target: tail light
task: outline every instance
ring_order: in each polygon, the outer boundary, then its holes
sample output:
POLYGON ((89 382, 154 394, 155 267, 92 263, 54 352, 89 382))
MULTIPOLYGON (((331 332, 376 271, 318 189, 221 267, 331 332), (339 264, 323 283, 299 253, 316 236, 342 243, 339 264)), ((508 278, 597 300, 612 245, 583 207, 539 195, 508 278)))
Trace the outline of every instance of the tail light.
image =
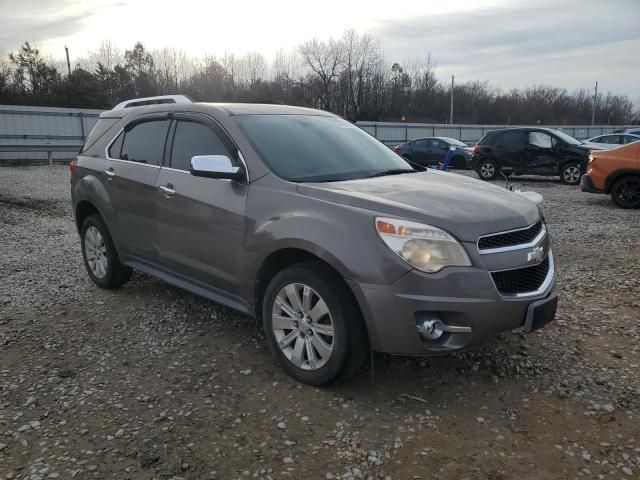
POLYGON ((476 154, 480 152, 480 145, 476 145, 473 149, 473 154, 476 154))
POLYGON ((75 181, 76 172, 77 168, 77 159, 73 159, 70 163, 69 165, 70 175, 70 179, 71 183, 74 183, 75 181))
POLYGON ((393 147, 393 151, 397 153, 398 152, 400 151, 401 147, 399 144, 393 147))

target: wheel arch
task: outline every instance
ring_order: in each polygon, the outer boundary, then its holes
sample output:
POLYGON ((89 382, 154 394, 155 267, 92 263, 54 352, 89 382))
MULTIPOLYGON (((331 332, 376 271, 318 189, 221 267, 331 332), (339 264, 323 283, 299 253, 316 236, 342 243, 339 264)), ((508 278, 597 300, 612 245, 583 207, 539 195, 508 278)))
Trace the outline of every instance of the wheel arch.
POLYGON ((609 194, 611 193, 611 189, 614 183, 621 178, 627 176, 640 176, 640 170, 636 169, 620 169, 622 170, 617 170, 612 173, 608 175, 605 181, 605 193, 609 194))

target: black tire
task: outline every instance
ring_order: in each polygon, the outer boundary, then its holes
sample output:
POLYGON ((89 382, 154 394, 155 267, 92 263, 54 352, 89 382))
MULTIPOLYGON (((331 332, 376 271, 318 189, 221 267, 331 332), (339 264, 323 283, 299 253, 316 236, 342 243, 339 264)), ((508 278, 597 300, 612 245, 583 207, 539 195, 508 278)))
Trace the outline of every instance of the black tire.
POLYGON ((579 163, 575 162, 568 162, 561 167, 560 178, 562 183, 568 185, 578 185, 581 179, 582 173, 579 163))
MULTIPOLYGON (((97 286, 107 289, 117 288, 127 282, 130 278, 132 273, 132 269, 120 263, 119 258, 114 246, 108 230, 101 217, 97 214, 93 214, 86 218, 82 225, 80 233, 81 239, 81 247, 84 263, 87 271, 90 277, 97 286), (95 228, 99 232, 106 255, 106 268, 103 274, 94 271, 91 266, 88 257, 87 249, 92 247, 87 245, 87 233, 91 228, 95 228)), ((92 229, 89 235, 93 235, 92 229)))
POLYGON ((493 180, 496 178, 499 172, 499 169, 497 165, 493 160, 488 159, 484 159, 479 161, 476 168, 476 172, 480 179, 488 181, 493 180))
MULTIPOLYGON (((325 385, 350 376, 363 365, 368 349, 368 339, 360 311, 343 280, 330 268, 319 262, 308 262, 294 265, 283 270, 274 276, 267 287, 262 302, 262 316, 265 333, 269 346, 276 360, 290 376, 302 383, 316 386, 325 385), (307 369, 294 363, 279 346, 273 326, 273 313, 278 295, 285 286, 299 284, 310 287, 327 306, 334 334, 331 338, 332 351, 323 365, 316 369, 308 369, 310 364, 307 360, 307 369)), ((292 334, 294 339, 288 342, 293 352, 299 341, 305 341, 303 329, 307 328, 300 318, 299 323, 300 328, 283 330, 280 336, 287 332, 282 340, 292 334)), ((308 341, 313 342, 313 331, 308 336, 308 341)), ((304 358, 309 358, 308 350, 304 351, 304 358)), ((319 350, 314 350, 314 355, 319 355, 319 350)), ((280 312, 282 317, 285 312, 280 312)))
POLYGON ((611 198, 616 205, 624 209, 640 208, 640 176, 625 176, 615 181, 611 188, 611 198))

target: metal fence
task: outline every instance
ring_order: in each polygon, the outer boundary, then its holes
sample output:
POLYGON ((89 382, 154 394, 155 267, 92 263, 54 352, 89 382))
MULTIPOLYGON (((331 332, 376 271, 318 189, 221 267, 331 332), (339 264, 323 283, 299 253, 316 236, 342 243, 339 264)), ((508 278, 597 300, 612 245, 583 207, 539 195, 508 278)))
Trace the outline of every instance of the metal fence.
POLYGON ((0 106, 0 164, 7 163, 45 162, 66 161, 72 158, 77 154, 87 135, 97 120, 101 110, 43 107, 13 106, 0 106))
MULTIPOLYGON (((7 106, 0 105, 0 165, 31 162, 50 163, 70 160, 76 155, 89 132, 97 120, 101 110, 45 107, 7 106)), ((470 144, 477 142, 487 131, 510 127, 506 125, 460 125, 380 122, 358 122, 356 124, 389 146, 406 141, 429 136, 441 136, 454 138, 470 144)), ((553 126, 578 139, 584 139, 628 127, 622 126, 600 125, 596 126, 553 126)))
MULTIPOLYGON (((357 125, 377 138, 387 145, 392 145, 419 138, 436 136, 453 138, 469 144, 474 144, 482 138, 486 132, 503 128, 513 128, 517 125, 484 125, 404 123, 359 121, 357 125)), ((606 133, 611 133, 615 130, 629 128, 625 126, 602 125, 592 126, 550 126, 536 125, 539 127, 556 128, 578 139, 582 140, 606 133)))

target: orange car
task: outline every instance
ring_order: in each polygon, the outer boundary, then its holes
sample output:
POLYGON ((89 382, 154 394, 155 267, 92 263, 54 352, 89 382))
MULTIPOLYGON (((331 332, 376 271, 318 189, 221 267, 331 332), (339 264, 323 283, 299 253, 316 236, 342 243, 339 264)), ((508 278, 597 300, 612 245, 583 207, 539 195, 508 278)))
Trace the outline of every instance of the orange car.
POLYGON ((615 204, 623 208, 640 208, 640 140, 611 150, 594 151, 590 152, 587 168, 587 173, 581 178, 581 189, 586 192, 610 194, 615 204))

